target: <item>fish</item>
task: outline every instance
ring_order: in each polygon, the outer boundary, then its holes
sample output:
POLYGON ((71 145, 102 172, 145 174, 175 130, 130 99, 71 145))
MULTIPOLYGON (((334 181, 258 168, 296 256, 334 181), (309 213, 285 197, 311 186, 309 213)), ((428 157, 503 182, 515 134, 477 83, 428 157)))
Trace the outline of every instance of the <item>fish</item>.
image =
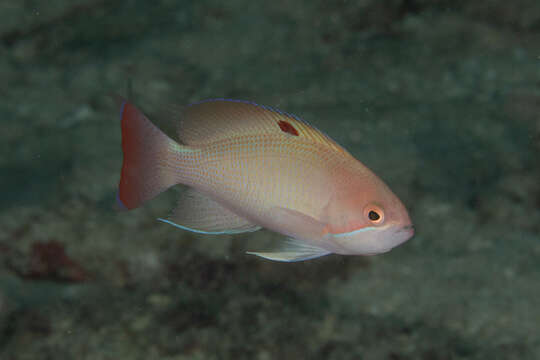
POLYGON ((249 101, 219 98, 200 101, 189 105, 174 113, 172 120, 176 126, 176 136, 168 136, 150 121, 144 113, 126 99, 117 98, 120 108, 123 160, 117 197, 118 206, 125 210, 135 209, 171 187, 181 184, 187 189, 180 193, 176 208, 167 216, 158 220, 184 230, 205 234, 236 234, 256 231, 265 228, 285 236, 275 248, 267 251, 247 251, 247 253, 271 260, 289 262, 309 260, 330 254, 351 255, 372 255, 384 253, 410 239, 414 234, 414 227, 404 205, 382 180, 329 136, 295 115, 249 101))

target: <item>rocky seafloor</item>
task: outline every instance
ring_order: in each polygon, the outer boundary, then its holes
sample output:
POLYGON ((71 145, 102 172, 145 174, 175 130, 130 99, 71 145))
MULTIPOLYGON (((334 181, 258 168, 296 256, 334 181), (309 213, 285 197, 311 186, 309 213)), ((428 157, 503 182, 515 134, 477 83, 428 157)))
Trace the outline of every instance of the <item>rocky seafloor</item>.
POLYGON ((0 287, 0 356, 1 360, 44 359, 389 359, 540 359, 540 3, 531 0, 474 2, 434 0, 221 2, 58 0, 45 2, 0 0, 0 287), (175 198, 173 189, 139 210, 116 213, 113 208, 122 157, 118 113, 107 94, 127 94, 154 118, 161 104, 185 104, 205 98, 221 97, 247 99, 295 113, 325 131, 384 179, 408 207, 417 230, 416 237, 387 254, 373 257, 331 256, 295 264, 269 262, 244 253, 282 237, 267 231, 218 237, 189 233, 155 221, 168 213, 175 198))

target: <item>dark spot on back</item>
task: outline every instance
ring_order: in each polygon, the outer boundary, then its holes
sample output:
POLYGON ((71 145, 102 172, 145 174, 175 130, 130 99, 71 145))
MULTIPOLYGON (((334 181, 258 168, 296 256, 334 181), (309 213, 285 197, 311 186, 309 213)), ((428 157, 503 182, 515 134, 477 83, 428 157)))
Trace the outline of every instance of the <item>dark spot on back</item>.
POLYGON ((290 134, 294 136, 299 136, 299 134, 297 130, 288 122, 283 120, 280 120, 278 123, 279 126, 282 131, 290 134))

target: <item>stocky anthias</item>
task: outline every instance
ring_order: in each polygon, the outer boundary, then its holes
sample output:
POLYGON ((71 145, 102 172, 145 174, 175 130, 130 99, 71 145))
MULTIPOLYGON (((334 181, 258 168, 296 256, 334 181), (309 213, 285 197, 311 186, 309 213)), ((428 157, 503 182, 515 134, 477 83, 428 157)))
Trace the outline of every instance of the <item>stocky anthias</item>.
POLYGON ((183 184, 189 188, 180 195, 177 206, 169 217, 160 220, 182 229, 209 234, 230 234, 254 231, 264 227, 288 237, 275 250, 266 252, 248 252, 268 259, 282 261, 301 261, 333 253, 347 255, 373 255, 387 251, 413 237, 414 229, 405 207, 383 181, 332 139, 296 116, 271 108, 240 100, 219 99, 207 100, 187 106, 177 120, 177 141, 170 138, 149 121, 146 116, 128 101, 120 98, 121 110, 122 146, 124 156, 119 187, 118 201, 122 208, 133 209, 174 185, 183 184))

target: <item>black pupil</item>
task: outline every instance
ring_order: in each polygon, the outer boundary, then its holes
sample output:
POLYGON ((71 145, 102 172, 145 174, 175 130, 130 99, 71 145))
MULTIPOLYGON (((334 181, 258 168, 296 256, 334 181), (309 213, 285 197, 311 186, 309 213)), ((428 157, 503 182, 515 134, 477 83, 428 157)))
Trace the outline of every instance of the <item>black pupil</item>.
POLYGON ((373 221, 379 220, 380 219, 380 215, 376 212, 372 210, 368 214, 369 219, 373 221))

